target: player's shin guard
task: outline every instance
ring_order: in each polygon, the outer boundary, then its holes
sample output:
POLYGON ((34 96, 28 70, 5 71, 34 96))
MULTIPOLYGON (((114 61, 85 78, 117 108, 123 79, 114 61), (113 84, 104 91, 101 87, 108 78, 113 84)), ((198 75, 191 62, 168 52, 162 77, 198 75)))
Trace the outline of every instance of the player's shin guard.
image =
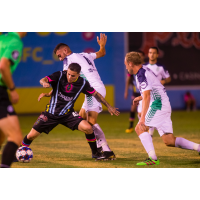
POLYGON ((96 138, 94 134, 94 132, 91 134, 85 134, 86 136, 86 138, 89 144, 93 154, 95 154, 97 151, 97 147, 96 138))
POLYGON ((28 139, 27 136, 28 135, 26 135, 23 140, 21 144, 21 146, 24 146, 29 147, 33 141, 28 139))
POLYGON ((103 147, 102 148, 102 150, 105 151, 111 151, 107 143, 104 133, 98 124, 94 124, 92 128, 93 128, 95 136, 96 136, 97 142, 97 148, 103 147))
POLYGON ((199 148, 200 150, 200 145, 185 139, 180 137, 176 137, 175 146, 176 147, 184 149, 193 150, 195 150, 199 152, 200 151, 199 148))
POLYGON ((11 165, 17 149, 18 149, 18 145, 13 142, 7 142, 3 151, 2 157, 1 168, 9 168, 11 165))
POLYGON ((140 133, 139 137, 145 149, 149 156, 150 157, 154 160, 157 160, 157 156, 156 156, 152 140, 152 138, 149 134, 148 132, 145 132, 141 134, 140 133))

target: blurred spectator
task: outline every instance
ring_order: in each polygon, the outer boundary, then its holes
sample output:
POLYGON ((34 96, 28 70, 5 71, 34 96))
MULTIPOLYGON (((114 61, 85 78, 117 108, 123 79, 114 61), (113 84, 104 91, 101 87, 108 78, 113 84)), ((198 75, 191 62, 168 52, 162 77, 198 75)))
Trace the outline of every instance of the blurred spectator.
POLYGON ((194 112, 196 109, 196 101, 193 95, 188 91, 187 91, 184 96, 184 100, 186 104, 186 108, 188 112, 189 111, 192 109, 194 112))

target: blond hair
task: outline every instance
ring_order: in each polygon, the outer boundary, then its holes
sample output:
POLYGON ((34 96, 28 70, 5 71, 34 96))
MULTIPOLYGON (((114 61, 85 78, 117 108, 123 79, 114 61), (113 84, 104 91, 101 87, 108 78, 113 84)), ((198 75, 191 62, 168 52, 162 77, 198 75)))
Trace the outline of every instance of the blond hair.
POLYGON ((130 52, 126 54, 126 60, 127 62, 131 62, 135 65, 137 66, 142 64, 142 60, 139 54, 140 53, 134 52, 130 52))

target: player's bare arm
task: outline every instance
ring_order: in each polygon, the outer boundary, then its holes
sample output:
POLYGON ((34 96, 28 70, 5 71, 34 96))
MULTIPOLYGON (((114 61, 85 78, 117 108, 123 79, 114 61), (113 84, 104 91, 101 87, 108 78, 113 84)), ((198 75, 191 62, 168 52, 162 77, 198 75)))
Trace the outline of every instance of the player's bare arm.
POLYGON ((93 95, 96 99, 98 102, 102 103, 108 108, 108 112, 112 115, 115 114, 117 117, 120 113, 117 109, 117 108, 112 107, 104 98, 101 94, 96 91, 95 92, 93 95))
POLYGON ((49 88, 50 87, 50 83, 49 85, 47 77, 45 77, 40 80, 40 84, 45 88, 49 88))
POLYGON ((96 51, 96 59, 100 58, 106 55, 105 45, 106 45, 107 40, 107 36, 106 35, 101 33, 100 36, 100 40, 98 36, 97 37, 97 41, 100 47, 100 49, 97 53, 96 51))
POLYGON ((53 90, 52 90, 48 93, 41 93, 38 98, 38 101, 42 100, 41 99, 41 98, 46 97, 50 97, 52 94, 53 90))
POLYGON ((10 70, 10 61, 8 59, 4 58, 3 57, 0 61, 0 71, 2 75, 2 78, 6 85, 9 89, 10 91, 11 101, 14 105, 15 104, 19 101, 19 96, 15 89, 15 87, 12 77, 10 70))
POLYGON ((143 96, 142 111, 141 118, 138 124, 139 124, 140 129, 143 131, 148 131, 148 128, 145 124, 145 117, 147 112, 149 108, 150 102, 150 90, 145 91, 143 92, 143 96))
POLYGON ((161 84, 164 85, 171 82, 171 77, 169 77, 163 80, 161 80, 161 84))
POLYGON ((136 97, 133 101, 134 104, 137 105, 139 104, 139 100, 140 101, 143 99, 142 96, 138 96, 140 97, 136 97))

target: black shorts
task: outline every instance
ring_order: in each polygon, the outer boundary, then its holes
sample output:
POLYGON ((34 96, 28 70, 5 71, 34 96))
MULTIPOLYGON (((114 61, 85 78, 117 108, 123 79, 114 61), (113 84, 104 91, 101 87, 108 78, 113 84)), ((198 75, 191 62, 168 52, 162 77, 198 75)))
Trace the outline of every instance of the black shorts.
POLYGON ((10 101, 8 96, 7 89, 6 87, 0 86, 0 119, 4 118, 10 115, 16 115, 16 112, 15 112, 13 107, 10 101))
POLYGON ((84 118, 80 117, 78 113, 74 111, 74 112, 71 111, 66 114, 62 116, 56 116, 49 113, 45 111, 46 112, 42 112, 41 114, 38 118, 34 124, 33 129, 35 129, 37 132, 41 133, 43 132, 47 134, 54 128, 59 124, 61 124, 72 130, 78 130, 78 126, 83 119, 84 118))

